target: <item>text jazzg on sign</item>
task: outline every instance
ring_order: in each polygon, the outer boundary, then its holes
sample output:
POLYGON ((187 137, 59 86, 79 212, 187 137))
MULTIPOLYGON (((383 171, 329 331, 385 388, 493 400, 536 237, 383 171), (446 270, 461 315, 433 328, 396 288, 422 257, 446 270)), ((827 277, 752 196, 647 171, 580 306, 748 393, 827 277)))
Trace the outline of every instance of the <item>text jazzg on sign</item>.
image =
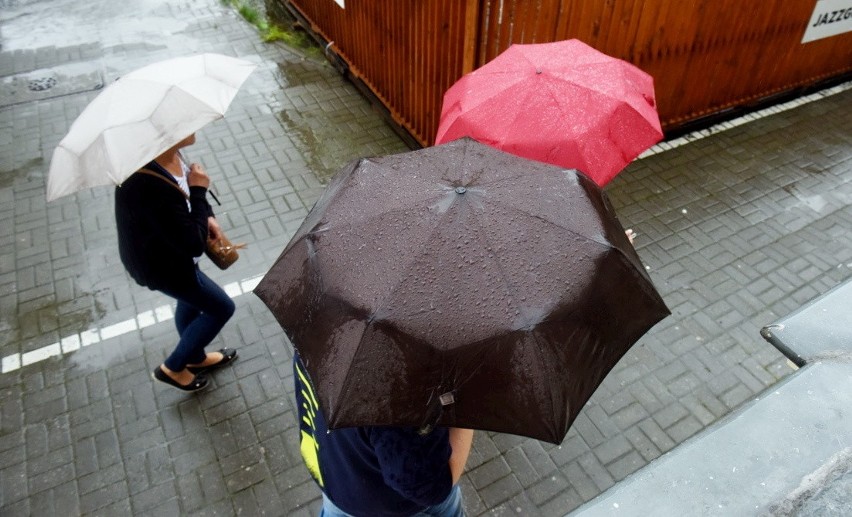
POLYGON ((816 40, 849 32, 852 32, 852 0, 817 0, 813 13, 803 36, 802 43, 816 40))

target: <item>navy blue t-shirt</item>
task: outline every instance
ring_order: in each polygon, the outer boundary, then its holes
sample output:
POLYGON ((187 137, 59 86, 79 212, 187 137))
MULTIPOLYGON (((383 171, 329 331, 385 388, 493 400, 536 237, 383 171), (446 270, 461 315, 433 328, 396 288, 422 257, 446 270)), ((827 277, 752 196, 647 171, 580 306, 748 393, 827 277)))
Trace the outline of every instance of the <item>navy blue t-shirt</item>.
POLYGON ((437 428, 424 436, 415 428, 399 427, 362 427, 338 429, 329 432, 304 366, 297 354, 294 358, 294 374, 300 423, 300 444, 302 456, 312 476, 329 499, 340 509, 355 516, 409 516, 445 500, 452 489, 452 478, 448 462, 451 454, 448 429, 437 428))

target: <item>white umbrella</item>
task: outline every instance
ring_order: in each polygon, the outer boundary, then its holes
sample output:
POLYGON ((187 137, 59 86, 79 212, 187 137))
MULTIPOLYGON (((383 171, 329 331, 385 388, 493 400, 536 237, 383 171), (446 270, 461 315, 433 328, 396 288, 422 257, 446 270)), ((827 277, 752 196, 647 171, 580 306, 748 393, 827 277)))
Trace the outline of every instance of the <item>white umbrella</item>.
POLYGON ((134 172, 167 149, 212 121, 222 117, 242 84, 257 65, 250 62, 223 55, 207 53, 157 62, 124 75, 106 88, 84 109, 54 151, 47 181, 47 201, 87 188, 109 184, 119 185, 134 172))

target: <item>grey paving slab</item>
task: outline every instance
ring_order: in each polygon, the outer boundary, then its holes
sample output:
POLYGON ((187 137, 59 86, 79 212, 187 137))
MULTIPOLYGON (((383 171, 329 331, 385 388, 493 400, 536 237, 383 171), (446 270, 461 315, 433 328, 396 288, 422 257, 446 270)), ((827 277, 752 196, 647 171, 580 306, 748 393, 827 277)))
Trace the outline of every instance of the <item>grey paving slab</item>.
POLYGON ((720 422, 594 500, 570 515, 580 517, 621 515, 626 516, 821 515, 846 515, 851 507, 847 490, 852 454, 852 419, 849 415, 852 378, 848 361, 817 360, 720 422))
POLYGON ((848 339, 850 280, 846 281, 785 317, 760 329, 762 336, 803 368, 689 440, 572 513, 578 516, 603 515, 811 515, 847 515, 852 508, 849 496, 852 459, 847 418, 850 375, 848 339))
POLYGON ((665 455, 573 512, 577 516, 610 515, 641 516, 650 515, 747 515, 800 516, 847 515, 852 508, 849 494, 852 478, 852 451, 848 416, 851 373, 847 328, 849 324, 848 305, 852 281, 847 280, 787 316, 760 329, 762 336, 803 368, 665 455))
MULTIPOLYGON (((111 189, 95 189, 46 204, 43 191, 52 150, 97 90, 9 103, 0 108, 0 445, 0 512, 4 515, 57 514, 66 509, 76 514, 316 514, 320 497, 299 458, 290 366, 291 348, 274 319, 250 292, 253 284, 270 266, 335 171, 354 158, 405 151, 405 146, 366 101, 321 58, 280 44, 267 44, 231 8, 215 0, 80 3, 34 0, 2 3, 0 14, 0 80, 51 69, 79 71, 81 84, 94 73, 108 83, 129 70, 170 56, 206 51, 235 55, 259 63, 224 119, 203 128, 190 155, 209 169, 223 205, 215 209, 229 236, 250 246, 227 272, 203 267, 234 296, 238 312, 213 345, 239 346, 241 357, 234 367, 217 374, 211 390, 189 397, 153 384, 147 373, 165 357, 173 338, 169 299, 134 285, 117 260, 111 189)), ((852 92, 848 91, 636 161, 607 188, 624 224, 638 231, 637 250, 674 314, 649 332, 613 370, 587 405, 563 443, 557 446, 506 435, 479 432, 462 486, 469 514, 561 515, 590 500, 722 418, 792 372, 784 357, 761 339, 757 330, 851 276, 852 92)))

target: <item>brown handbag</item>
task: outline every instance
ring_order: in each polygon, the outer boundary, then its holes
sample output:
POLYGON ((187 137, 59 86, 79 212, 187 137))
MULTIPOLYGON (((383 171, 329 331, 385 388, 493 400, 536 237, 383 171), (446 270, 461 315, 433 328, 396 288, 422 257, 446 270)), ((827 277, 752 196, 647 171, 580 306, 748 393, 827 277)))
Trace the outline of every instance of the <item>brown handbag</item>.
MULTIPOLYGON (((220 235, 218 239, 213 239, 208 236, 205 253, 214 264, 221 269, 224 270, 231 266, 239 257, 237 250, 247 247, 245 243, 234 245, 225 235, 220 229, 220 235)), ((157 177, 171 186, 175 188, 187 199, 190 197, 176 184, 156 172, 143 168, 137 172, 144 174, 157 177)))
POLYGON ((208 238, 205 253, 215 265, 224 270, 234 263, 239 257, 237 250, 245 247, 245 244, 233 244, 221 231, 218 239, 208 238))

